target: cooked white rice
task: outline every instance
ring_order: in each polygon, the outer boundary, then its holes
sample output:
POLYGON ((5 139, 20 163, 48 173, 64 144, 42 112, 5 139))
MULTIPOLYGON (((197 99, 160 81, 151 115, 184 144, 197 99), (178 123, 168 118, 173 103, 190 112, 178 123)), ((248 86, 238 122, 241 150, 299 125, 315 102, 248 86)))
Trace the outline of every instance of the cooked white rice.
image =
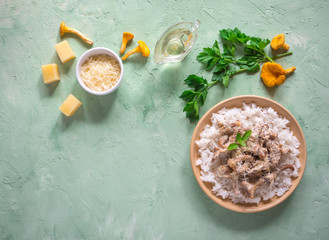
MULTIPOLYGON (((291 187, 292 183, 291 177, 297 177, 300 166, 300 162, 298 158, 299 150, 298 150, 300 143, 288 126, 289 121, 279 115, 271 108, 262 108, 252 104, 248 105, 244 103, 242 108, 221 109, 218 113, 214 113, 211 118, 212 125, 206 125, 200 135, 200 140, 195 142, 199 148, 199 157, 195 164, 201 166, 201 180, 205 182, 209 182, 213 184, 212 192, 216 195, 220 196, 224 199, 228 198, 235 203, 254 203, 258 204, 262 199, 266 200, 270 199, 276 195, 281 197, 291 187), (238 119, 241 123, 241 128, 254 130, 257 126, 268 125, 270 130, 278 134, 278 139, 281 145, 291 149, 288 153, 283 155, 280 161, 280 165, 289 164, 294 166, 295 171, 281 171, 277 176, 271 190, 266 183, 256 190, 254 199, 246 197, 241 194, 236 194, 233 189, 232 182, 224 178, 216 178, 214 171, 216 162, 212 161, 217 145, 219 138, 219 123, 235 123, 238 119)), ((257 132, 252 131, 252 136, 256 136, 257 132)))

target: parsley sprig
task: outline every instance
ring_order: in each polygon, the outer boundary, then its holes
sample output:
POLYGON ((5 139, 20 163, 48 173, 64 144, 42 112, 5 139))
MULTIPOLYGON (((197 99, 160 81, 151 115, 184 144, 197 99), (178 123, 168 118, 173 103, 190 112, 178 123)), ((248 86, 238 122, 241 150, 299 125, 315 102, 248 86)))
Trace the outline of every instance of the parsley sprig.
POLYGON ((192 121, 198 120, 199 118, 199 108, 204 105, 205 101, 207 97, 208 90, 211 86, 215 84, 216 82, 209 83, 205 78, 199 77, 195 75, 190 75, 184 81, 189 87, 193 89, 194 90, 187 90, 182 93, 180 97, 181 98, 187 102, 185 106, 184 110, 186 113, 186 117, 190 119, 192 121))
POLYGON ((229 150, 233 150, 239 147, 239 145, 246 147, 247 146, 245 142, 248 140, 251 135, 252 131, 250 130, 249 130, 245 132, 241 138, 241 136, 240 132, 237 133, 236 138, 236 143, 231 143, 228 147, 227 149, 229 150))
POLYGON ((186 103, 183 111, 186 112, 186 117, 190 119, 191 122, 199 120, 199 113, 200 109, 205 103, 209 88, 215 84, 219 83, 228 88, 230 78, 234 75, 242 72, 246 72, 250 74, 258 72, 260 69, 260 63, 266 61, 272 62, 276 59, 293 54, 289 52, 277 55, 273 57, 268 56, 264 50, 271 41, 268 39, 263 39, 256 37, 251 37, 243 33, 237 28, 233 29, 224 29, 219 31, 221 39, 223 40, 222 47, 223 50, 221 52, 217 39, 214 43, 212 47, 204 48, 202 52, 197 56, 197 60, 206 65, 206 70, 213 72, 211 84, 202 77, 193 74, 188 76, 185 82, 192 90, 186 90, 180 96, 186 103), (237 46, 242 46, 244 54, 241 58, 236 58, 236 50, 237 46))

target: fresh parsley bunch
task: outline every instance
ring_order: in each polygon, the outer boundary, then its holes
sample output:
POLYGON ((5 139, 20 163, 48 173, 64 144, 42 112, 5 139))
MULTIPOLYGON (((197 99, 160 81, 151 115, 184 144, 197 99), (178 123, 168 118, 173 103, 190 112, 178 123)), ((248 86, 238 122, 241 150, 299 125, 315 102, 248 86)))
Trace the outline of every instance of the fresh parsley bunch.
POLYGON ((212 82, 210 83, 205 79, 193 74, 188 76, 184 81, 192 90, 186 90, 180 96, 186 103, 183 111, 186 112, 186 117, 190 119, 191 122, 199 120, 199 110, 204 104, 210 87, 217 83, 221 83, 224 87, 228 87, 229 81, 232 76, 241 72, 254 73, 258 72, 260 69, 260 63, 266 61, 274 62, 273 60, 284 56, 292 54, 292 52, 276 55, 273 59, 265 53, 264 48, 270 43, 270 39, 263 39, 255 37, 251 37, 243 33, 237 28, 233 29, 224 29, 219 31, 221 39, 223 40, 221 52, 218 41, 216 40, 211 48, 204 48, 202 52, 197 56, 197 60, 206 65, 206 71, 213 71, 212 82), (237 45, 243 46, 244 53, 242 57, 237 59, 236 56, 236 49, 237 45))

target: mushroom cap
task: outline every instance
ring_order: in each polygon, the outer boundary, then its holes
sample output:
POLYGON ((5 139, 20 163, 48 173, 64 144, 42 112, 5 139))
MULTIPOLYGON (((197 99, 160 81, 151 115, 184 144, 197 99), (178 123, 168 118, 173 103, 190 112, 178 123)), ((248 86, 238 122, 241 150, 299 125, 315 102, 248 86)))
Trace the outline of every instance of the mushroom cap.
POLYGON ((271 44, 271 48, 274 50, 278 50, 285 42, 285 38, 284 34, 280 34, 276 36, 272 39, 271 44))
POLYGON ((138 41, 139 47, 140 49, 142 54, 144 57, 148 57, 150 55, 150 51, 146 44, 142 41, 140 40, 138 41))
POLYGON ((66 27, 64 22, 62 22, 60 26, 60 35, 63 36, 65 32, 65 29, 66 27))
POLYGON ((128 41, 134 38, 134 35, 132 33, 128 32, 123 32, 123 40, 128 41))
POLYGON ((280 84, 284 83, 285 79, 285 71, 283 67, 280 64, 268 62, 264 64, 261 71, 261 79, 262 79, 264 84, 268 87, 272 87, 276 85, 280 85, 280 84))

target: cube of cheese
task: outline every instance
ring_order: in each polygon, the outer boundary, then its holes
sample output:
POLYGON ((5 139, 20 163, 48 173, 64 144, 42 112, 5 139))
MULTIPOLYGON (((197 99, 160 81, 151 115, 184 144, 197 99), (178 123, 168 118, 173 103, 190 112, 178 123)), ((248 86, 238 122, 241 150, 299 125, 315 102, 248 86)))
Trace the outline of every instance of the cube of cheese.
POLYGON ((55 48, 60 59, 62 63, 65 63, 69 61, 70 60, 75 58, 75 55, 72 49, 67 41, 68 40, 65 40, 55 45, 55 48))
POLYGON ((70 94, 60 107, 59 110, 68 117, 73 115, 75 112, 82 104, 76 97, 71 94, 70 94))
POLYGON ((43 78, 45 84, 48 84, 53 82, 61 80, 60 79, 60 77, 58 68, 57 64, 50 64, 46 65, 43 65, 41 66, 43 78))

